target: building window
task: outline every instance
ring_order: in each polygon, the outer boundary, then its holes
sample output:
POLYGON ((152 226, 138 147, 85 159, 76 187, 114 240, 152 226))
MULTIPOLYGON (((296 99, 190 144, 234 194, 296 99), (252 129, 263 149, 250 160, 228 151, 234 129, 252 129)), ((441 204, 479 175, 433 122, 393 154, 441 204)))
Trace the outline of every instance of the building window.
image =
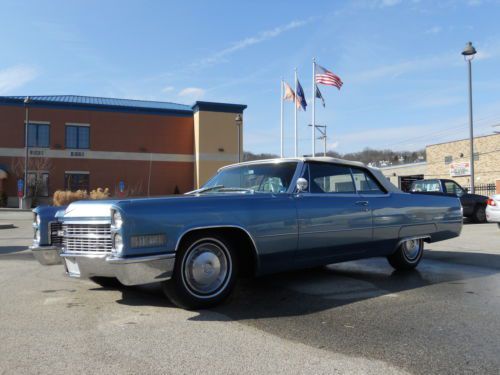
POLYGON ((88 126, 70 125, 66 125, 66 148, 73 149, 90 149, 90 127, 88 126))
POLYGON ((36 171, 38 172, 29 172, 28 174, 27 195, 31 197, 49 197, 49 172, 42 172, 36 171))
POLYGON ((445 164, 451 164, 453 160, 452 156, 445 156, 444 160, 445 164))
POLYGON ((478 161, 479 159, 479 153, 475 152, 473 155, 473 157, 474 161, 478 161))
POLYGON ((72 191, 82 190, 89 191, 89 173, 75 172, 65 172, 65 189, 72 191))
POLYGON ((29 123, 28 128, 28 147, 35 147, 46 148, 50 147, 50 124, 29 123))

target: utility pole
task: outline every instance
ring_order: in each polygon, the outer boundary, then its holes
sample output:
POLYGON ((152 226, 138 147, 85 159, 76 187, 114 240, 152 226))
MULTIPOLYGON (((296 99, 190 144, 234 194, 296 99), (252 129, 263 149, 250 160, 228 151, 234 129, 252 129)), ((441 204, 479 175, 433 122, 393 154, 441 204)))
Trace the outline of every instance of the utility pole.
MULTIPOLYGON (((327 135, 326 131, 327 127, 326 125, 320 125, 316 124, 315 126, 314 124, 314 130, 318 130, 320 133, 320 137, 319 135, 318 140, 323 140, 324 146, 324 156, 326 156, 327 148, 327 135)), ((312 123, 307 126, 312 127, 313 127, 312 123)), ((315 137, 315 131, 313 134, 313 140, 315 137)))

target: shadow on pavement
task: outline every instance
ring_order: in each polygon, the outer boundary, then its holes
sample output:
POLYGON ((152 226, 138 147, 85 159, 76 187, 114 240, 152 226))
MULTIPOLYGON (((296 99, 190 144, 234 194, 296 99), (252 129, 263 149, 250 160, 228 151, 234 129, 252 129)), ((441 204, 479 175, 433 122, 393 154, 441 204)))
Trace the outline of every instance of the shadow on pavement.
MULTIPOLYGON (((249 320, 306 315, 373 298, 442 283, 455 283, 496 273, 500 264, 500 255, 442 251, 426 251, 431 254, 414 271, 394 271, 387 263, 385 259, 376 258, 330 265, 325 267, 284 273, 257 278, 240 280, 231 297, 226 303, 209 310, 200 310, 199 315, 190 319, 199 321, 212 320, 249 320), (476 266, 482 268, 464 270, 456 264, 476 266)), ((118 303, 133 306, 145 305, 152 306, 172 306, 163 295, 160 284, 152 284, 147 286, 133 287, 121 286, 122 298, 118 303)))
POLYGON ((18 252, 23 251, 27 249, 27 246, 0 246, 0 255, 4 254, 8 254, 18 252))

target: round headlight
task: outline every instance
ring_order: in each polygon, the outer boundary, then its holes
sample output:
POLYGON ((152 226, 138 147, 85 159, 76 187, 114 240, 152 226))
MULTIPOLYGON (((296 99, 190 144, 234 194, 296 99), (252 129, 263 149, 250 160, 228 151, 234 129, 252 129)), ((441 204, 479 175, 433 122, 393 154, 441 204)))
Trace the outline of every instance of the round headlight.
POLYGON ((36 242, 40 243, 41 238, 40 231, 39 229, 35 229, 34 238, 36 242))
POLYGON ((113 211, 112 217, 112 221, 113 227, 115 227, 117 229, 121 228, 123 221, 122 217, 119 211, 113 211))
POLYGON ((123 241, 122 236, 118 233, 114 235, 113 245, 113 249, 115 253, 119 254, 122 252, 123 248, 123 241))

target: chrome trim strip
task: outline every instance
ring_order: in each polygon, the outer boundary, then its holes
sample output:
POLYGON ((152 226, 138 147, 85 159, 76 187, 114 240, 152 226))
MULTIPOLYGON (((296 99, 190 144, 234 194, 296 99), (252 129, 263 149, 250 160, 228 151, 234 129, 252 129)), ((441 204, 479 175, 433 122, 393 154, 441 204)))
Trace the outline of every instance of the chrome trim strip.
POLYGON ((206 226, 196 227, 190 228, 183 232, 178 238, 175 248, 175 252, 177 252, 179 248, 181 242, 185 235, 191 232, 198 230, 206 229, 229 228, 234 228, 242 230, 247 234, 251 241, 253 245, 254 249, 254 253, 256 261, 256 270, 260 269, 260 260, 258 248, 255 240, 248 230, 247 230, 241 226, 237 225, 214 225, 212 226, 206 226))
POLYGON ((66 234, 65 232, 64 237, 64 238, 81 239, 100 239, 98 238, 110 239, 111 234, 96 234, 92 233, 80 234, 66 234))
POLYGON ((411 240, 418 240, 420 239, 425 241, 427 239, 431 239, 431 236, 429 235, 424 235, 420 236, 416 236, 406 237, 402 239, 397 243, 396 248, 396 249, 404 242, 411 240))
POLYGON ((55 246, 36 246, 34 245, 27 248, 32 251, 37 251, 54 250, 59 250, 61 249, 55 246))
POLYGON ((129 264, 147 262, 166 259, 171 259, 175 258, 175 253, 170 253, 166 254, 162 254, 147 256, 127 258, 122 258, 111 256, 110 256, 105 259, 107 263, 114 264, 129 264))
POLYGON ((91 259, 97 258, 101 258, 103 259, 110 255, 109 254, 104 252, 102 254, 98 253, 75 253, 63 252, 59 255, 62 257, 72 257, 79 258, 77 257, 86 258, 93 258, 91 259))

